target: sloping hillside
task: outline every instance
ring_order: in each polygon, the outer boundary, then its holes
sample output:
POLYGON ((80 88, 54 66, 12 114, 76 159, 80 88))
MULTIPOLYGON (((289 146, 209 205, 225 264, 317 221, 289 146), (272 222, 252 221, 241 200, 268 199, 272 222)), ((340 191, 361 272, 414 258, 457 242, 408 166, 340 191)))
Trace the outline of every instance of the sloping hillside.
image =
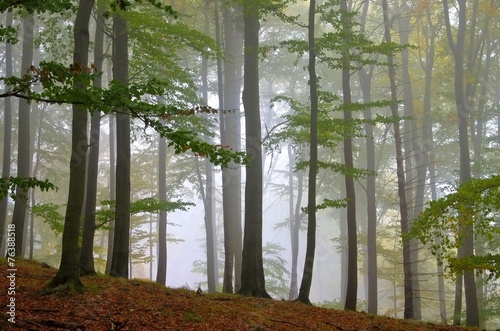
POLYGON ((138 280, 126 280, 107 277, 86 277, 82 279, 87 289, 81 293, 43 295, 42 288, 55 274, 56 270, 42 267, 39 263, 31 261, 17 261, 15 276, 15 296, 8 296, 8 290, 12 277, 8 278, 6 261, 0 259, 3 271, 0 279, 2 315, 0 321, 0 330, 88 330, 92 331, 129 330, 145 331, 152 330, 323 330, 357 330, 376 331, 397 330, 406 331, 427 330, 456 331, 465 329, 457 327, 372 316, 364 313, 347 312, 308 306, 301 303, 249 298, 236 295, 196 293, 188 290, 166 288, 153 282, 138 280), (9 322, 8 307, 9 297, 15 297, 15 324, 9 322))

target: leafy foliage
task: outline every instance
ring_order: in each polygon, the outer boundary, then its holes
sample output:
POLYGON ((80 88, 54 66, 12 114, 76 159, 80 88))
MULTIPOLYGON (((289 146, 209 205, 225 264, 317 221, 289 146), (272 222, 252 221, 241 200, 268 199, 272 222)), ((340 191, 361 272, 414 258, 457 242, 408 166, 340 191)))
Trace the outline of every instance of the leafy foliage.
POLYGON ((58 211, 62 206, 57 204, 51 203, 47 203, 45 204, 36 204, 31 208, 31 212, 35 215, 43 218, 45 223, 49 224, 50 227, 54 232, 57 236, 62 233, 64 228, 64 218, 63 214, 58 211))
POLYGON ((456 257, 456 249, 462 246, 465 237, 463 229, 467 226, 473 226, 475 239, 490 243, 499 238, 500 232, 499 218, 500 204, 500 174, 490 178, 482 179, 473 179, 459 187, 453 192, 438 200, 430 202, 428 207, 418 218, 414 223, 409 233, 409 237, 417 238, 423 243, 427 245, 431 251, 442 263, 446 262, 448 269, 453 275, 468 270, 489 271, 489 278, 500 278, 500 255, 495 245, 490 245, 492 252, 484 255, 479 255, 460 258, 456 257))
MULTIPOLYGON (((26 190, 38 187, 42 191, 55 190, 59 189, 54 185, 47 179, 43 180, 40 180, 34 177, 25 178, 19 177, 14 177, 12 176, 8 178, 0 178, 0 199, 8 196, 13 199, 17 198, 16 189, 19 188, 26 190)), ((20 197, 26 199, 26 196, 22 196, 20 197)))
MULTIPOLYGON (((158 213, 163 210, 170 212, 178 210, 186 211, 189 206, 194 206, 195 204, 190 202, 174 201, 160 201, 152 197, 132 201, 131 204, 130 215, 136 215, 142 213, 158 213)), ((100 202, 101 208, 96 213, 97 222, 96 226, 99 227, 114 219, 115 215, 115 200, 104 200, 100 202)))
POLYGON ((101 73, 93 73, 94 67, 84 67, 78 64, 67 67, 54 62, 42 62, 39 67, 31 66, 22 77, 12 77, 0 78, 6 85, 10 86, 9 91, 2 93, 0 97, 14 96, 28 100, 60 104, 64 103, 79 104, 91 111, 98 109, 107 114, 115 112, 119 109, 128 109, 133 117, 142 121, 146 127, 150 127, 166 138, 177 154, 188 151, 207 158, 216 165, 226 166, 231 162, 246 164, 248 160, 244 152, 231 150, 224 146, 209 144, 198 137, 199 131, 196 127, 191 130, 180 130, 174 125, 168 125, 175 122, 164 122, 162 118, 192 114, 196 111, 214 111, 209 107, 194 107, 188 110, 169 105, 154 103, 144 96, 151 95, 162 95, 167 93, 168 86, 156 79, 151 79, 146 82, 132 83, 126 86, 114 80, 110 84, 108 89, 95 88, 92 83, 95 76, 101 73), (36 83, 40 83, 43 88, 41 92, 34 91, 31 87, 36 83), (76 85, 82 86, 82 89, 74 89, 76 85))

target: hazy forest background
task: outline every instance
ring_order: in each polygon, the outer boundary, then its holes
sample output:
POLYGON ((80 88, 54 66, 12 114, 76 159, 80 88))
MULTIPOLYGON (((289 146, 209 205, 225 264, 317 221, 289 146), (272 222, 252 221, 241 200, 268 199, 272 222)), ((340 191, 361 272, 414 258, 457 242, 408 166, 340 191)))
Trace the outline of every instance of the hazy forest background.
POLYGON ((496 0, 312 0, 308 1, 250 0, 138 1, 0 0, 0 30, 0 124, 2 171, 0 216, 1 254, 38 260, 61 269, 47 290, 78 289, 80 275, 100 273, 119 277, 152 279, 165 285, 289 300, 391 316, 493 328, 500 322, 499 252, 500 162, 500 1, 496 0), (15 228, 15 250, 9 246, 7 232, 15 228))

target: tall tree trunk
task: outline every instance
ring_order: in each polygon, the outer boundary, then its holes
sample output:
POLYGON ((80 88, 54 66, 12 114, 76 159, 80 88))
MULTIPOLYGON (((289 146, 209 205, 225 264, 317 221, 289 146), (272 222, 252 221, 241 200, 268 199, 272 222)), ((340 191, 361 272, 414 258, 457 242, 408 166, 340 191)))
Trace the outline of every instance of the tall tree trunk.
MULTIPOLYGON (((18 145, 18 156, 17 177, 28 178, 30 174, 30 166, 32 162, 30 150, 31 133, 30 126, 30 105, 27 100, 19 99, 19 106, 18 145)), ((16 188, 16 196, 14 209, 13 213, 12 222, 16 229, 15 256, 24 256, 26 234, 25 229, 26 213, 27 207, 28 191, 20 187, 16 188)), ((22 51, 23 53, 21 67, 21 75, 24 75, 25 71, 33 64, 34 19, 33 15, 29 14, 23 20, 23 40, 22 51)))
MULTIPOLYGON (((158 262, 156 282, 166 286, 167 262, 167 210, 160 210, 158 225, 158 262)), ((158 198, 161 203, 167 201, 166 184, 166 155, 167 145, 166 138, 162 137, 159 137, 158 150, 159 163, 158 164, 158 198)))
MULTIPOLYGON (((116 122, 117 120, 117 144, 116 177, 116 201, 113 255, 110 273, 111 276, 128 278, 129 272, 128 268, 130 239, 130 195, 131 191, 130 180, 130 115, 128 109, 117 109, 116 122)), ((128 34, 126 21, 120 16, 121 12, 117 12, 114 16, 113 31, 114 29, 113 52, 113 79, 122 84, 127 86, 128 80, 128 34)))
MULTIPOLYGON (((79 255, 80 219, 83 206, 87 151, 88 144, 87 131, 88 111, 80 106, 75 104, 73 108, 72 131, 72 148, 70 164, 70 177, 68 201, 66 211, 62 242, 62 253, 60 267, 55 277, 47 286, 47 290, 52 290, 80 288, 83 286, 80 280, 79 255)), ((81 0, 75 21, 74 32, 74 36, 75 44, 74 48, 73 65, 85 68, 88 64, 89 38, 89 22, 94 2, 93 0, 81 0)), ((74 88, 79 89, 84 88, 77 84, 74 88)))
MULTIPOLYGON (((406 198, 409 205, 408 215, 410 229, 412 221, 417 218, 423 208, 424 202, 426 171, 426 159, 419 142, 417 122, 415 118, 414 101, 412 82, 410 74, 410 65, 409 50, 406 48, 401 51, 401 71, 402 75, 401 82, 403 90, 404 117, 405 115, 403 139, 405 143, 404 149, 408 163, 405 164, 406 174, 406 198)), ((414 318, 418 320, 422 319, 421 306, 421 300, 419 278, 419 255, 420 245, 417 239, 410 240, 410 261, 412 273, 412 284, 413 300, 414 318)), ((404 1, 401 8, 399 2, 395 1, 396 12, 404 13, 398 19, 398 32, 400 39, 400 44, 405 45, 410 44, 409 35, 411 30, 410 15, 407 5, 404 1)))
POLYGON ((311 0, 309 5, 308 26, 308 50, 309 62, 308 66, 309 76, 311 117, 310 132, 310 148, 308 190, 308 214, 307 237, 305 261, 302 279, 298 297, 299 301, 307 304, 311 304, 309 296, 312 283, 313 270, 316 244, 316 185, 317 173, 318 151, 318 135, 317 131, 318 123, 318 98, 316 68, 315 31, 315 15, 316 9, 315 0, 311 0))
MULTIPOLYGON (((91 118, 90 141, 87 170, 87 185, 85 203, 84 219, 82 231, 82 245, 80 255, 80 267, 82 275, 95 275, 94 258, 94 253, 93 249, 94 243, 97 191, 99 154, 100 134, 101 114, 100 110, 95 109, 91 118)), ((102 72, 104 56, 104 29, 105 21, 104 14, 105 8, 101 5, 98 10, 96 21, 96 29, 94 51, 94 64, 96 72, 102 72)), ((97 76, 94 81, 94 86, 98 88, 102 88, 102 76, 97 76)))
MULTIPOLYGON (((356 200, 355 194, 354 181, 352 175, 346 174, 344 177, 345 181, 347 205, 347 221, 348 243, 348 268, 346 296, 344 309, 348 310, 356 310, 358 281, 357 258, 358 260, 357 247, 356 200)), ((342 52, 342 79, 343 109, 344 120, 349 127, 352 121, 352 110, 348 108, 352 103, 350 75, 350 68, 351 64, 350 57, 350 50, 345 48, 342 52)), ((351 132, 347 129, 344 133, 344 161, 347 169, 354 169, 351 132)), ((347 14, 343 19, 343 33, 346 38, 352 34, 351 21, 349 17, 347 4, 346 0, 340 0, 340 9, 347 14)), ((350 40, 343 40, 347 44, 350 40)))
POLYGON ((258 297, 271 298, 265 288, 265 281, 263 265, 262 242, 263 209, 262 204, 263 194, 262 189, 263 185, 262 166, 261 129, 259 97, 259 33, 260 27, 258 2, 254 0, 245 0, 243 4, 244 20, 244 81, 243 102, 245 114, 246 144, 246 153, 251 159, 246 170, 245 203, 245 218, 242 260, 241 287, 237 293, 244 295, 258 297))
MULTIPOLYGON (((220 32, 218 1, 215 1, 216 21, 216 35, 219 45, 221 45, 221 35, 224 34, 224 47, 226 56, 223 63, 218 59, 219 105, 220 111, 221 145, 229 146, 234 150, 241 150, 240 107, 241 85, 241 57, 243 42, 241 30, 237 25, 237 20, 234 16, 241 16, 241 11, 238 6, 226 6, 223 11, 224 30, 220 32)), ((230 167, 222 169, 222 184, 224 231, 224 243, 225 257, 223 291, 228 292, 238 291, 241 285, 242 234, 241 223, 241 169, 239 165, 234 164, 230 167), (233 286, 233 271, 234 273, 234 289, 233 286)))
MULTIPOLYGON (((39 166, 41 161, 41 156, 42 130, 44 115, 44 110, 41 109, 39 112, 38 126, 36 134, 36 156, 33 167, 33 171, 31 172, 33 177, 37 177, 38 171, 39 166)), ((29 255, 29 259, 33 259, 34 253, 34 239, 35 235, 34 231, 35 217, 34 213, 30 213, 30 232, 29 255)), ((36 202, 35 194, 35 190, 31 190, 30 195, 30 205, 34 206, 36 202)), ((35 147, 33 146, 32 150, 35 150, 35 147)), ((33 145, 35 143, 33 140, 33 145)), ((35 134, 32 135, 35 136, 35 134)))
MULTIPOLYGON (((448 0, 443 0, 444 13, 449 46, 453 53, 455 66, 455 98, 458 121, 459 140, 460 152, 460 183, 463 184, 470 180, 471 174, 468 135, 468 123, 469 111, 466 104, 464 86, 465 77, 464 72, 464 56, 463 52, 465 45, 465 38, 467 25, 466 10, 466 0, 458 0, 458 28, 455 42, 453 39, 449 13, 448 0)), ((474 271, 464 271, 463 277, 466 301, 466 325, 479 327, 479 315, 475 282, 474 271)), ((463 228, 464 235, 463 246, 458 249, 458 258, 468 257, 474 255, 474 233, 472 225, 464 225, 463 228)), ((455 309, 455 317, 460 313, 458 301, 461 301, 461 286, 459 289, 457 281, 455 309)), ((461 278, 459 274, 457 277, 461 278)))
POLYGON ((298 296, 298 274, 297 270, 298 264, 299 236, 301 222, 303 214, 300 209, 301 207, 303 184, 303 172, 301 171, 297 172, 296 176, 297 180, 297 197, 294 203, 294 179, 293 181, 294 173, 293 168, 294 160, 291 142, 289 142, 288 147, 289 163, 289 167, 288 171, 289 175, 289 200, 290 233, 291 249, 291 280, 289 294, 289 300, 295 300, 298 296))
MULTIPOLYGON (((408 216, 405 185, 405 177, 400 127, 399 120, 394 123, 394 135, 396 151, 396 157, 399 205, 400 212, 401 234, 403 235, 409 232, 408 216)), ((410 254, 410 245, 408 241, 403 241, 403 259, 404 281, 404 295, 405 299, 404 316, 405 320, 414 318, 412 280, 412 276, 410 254)), ((391 106, 391 112, 393 117, 398 117, 397 91, 396 86, 394 62, 392 55, 387 56, 389 73, 391 96, 392 103, 391 106)), ((387 0, 382 0, 382 4, 384 20, 384 35, 386 43, 391 43, 390 24, 388 15, 387 0)))
MULTIPOLYGON (((366 169, 370 172, 367 176, 366 181, 366 197, 367 201, 366 205, 367 215, 367 288, 368 303, 367 312, 371 314, 377 314, 378 310, 378 282, 377 273, 378 275, 376 238, 377 222, 376 195, 376 174, 374 132, 373 124, 370 124, 372 117, 372 109, 367 109, 363 111, 363 116, 366 122, 364 123, 366 150, 366 169)), ((371 86, 374 66, 372 64, 368 69, 360 68, 358 71, 359 82, 363 97, 363 102, 367 104, 371 102, 371 86)), ((366 19, 369 7, 369 3, 367 0, 364 4, 360 21, 360 33, 365 34, 366 19)))
MULTIPOLYGON (((109 174, 109 194, 110 192, 109 200, 116 200, 116 173, 115 169, 116 151, 116 123, 115 118, 112 114, 109 118, 109 153, 110 157, 109 174)), ((112 219, 109 224, 108 241, 107 239, 108 245, 106 263, 105 274, 110 275, 112 261, 113 257, 115 219, 112 219)))
MULTIPOLYGON (((434 24, 431 15, 430 7, 425 13, 425 18, 422 18, 421 24, 427 45, 426 53, 422 57, 424 61, 422 68, 425 73, 425 77, 423 101, 423 114, 422 127, 423 149, 424 157, 427 161, 429 172, 429 184, 431 192, 431 200, 437 200, 437 191, 435 179, 436 175, 435 159, 433 150, 434 142, 432 127, 432 104, 431 100, 432 92, 432 82, 435 59, 435 42, 440 29, 439 25, 434 24)), ((447 318, 444 278, 444 267, 437 261, 438 295, 441 322, 446 324, 447 318)))
MULTIPOLYGON (((198 158, 196 160, 197 171, 205 214, 204 216, 206 239, 207 271, 207 276, 208 292, 213 293, 217 291, 218 280, 217 235, 215 220, 215 187, 214 168, 212 163, 206 158, 204 162, 205 168, 205 180, 206 184, 203 188, 203 181, 201 175, 198 158)), ((201 65, 202 89, 202 93, 205 104, 208 104, 208 58, 203 57, 201 65)), ((208 33, 209 29, 209 0, 205 1, 205 10, 204 14, 205 24, 205 32, 208 33)))
MULTIPOLYGON (((7 96, 4 100, 4 122, 3 145, 2 176, 2 178, 9 178, 11 170, 12 126, 12 98, 7 96)), ((5 244, 5 232, 7 223, 8 209, 8 197, 6 196, 0 200, 0 256, 5 256, 6 249, 5 244)), ((12 44, 8 43, 5 43, 5 60, 6 64, 5 71, 5 77, 11 77, 13 74, 13 67, 12 44)), ((6 27, 12 26, 12 12, 6 12, 6 27)), ((9 86, 6 86, 6 90, 8 90, 9 86)))

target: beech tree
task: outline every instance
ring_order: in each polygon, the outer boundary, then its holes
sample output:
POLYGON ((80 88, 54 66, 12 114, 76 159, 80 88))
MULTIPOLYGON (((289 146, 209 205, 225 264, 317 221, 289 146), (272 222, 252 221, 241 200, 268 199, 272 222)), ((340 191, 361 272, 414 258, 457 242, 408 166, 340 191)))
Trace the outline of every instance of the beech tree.
MULTIPOLYGON (((70 179, 68 200, 64 224, 63 239, 63 248, 60 266, 56 275, 49 283, 46 288, 47 291, 56 291, 78 289, 83 287, 80 278, 79 253, 80 219, 82 211, 84 195, 88 139, 87 136, 87 126, 88 112, 86 108, 78 104, 73 104, 72 133, 72 148, 70 166, 70 179)), ((94 1, 92 0, 80 0, 74 27, 74 43, 73 66, 81 71, 85 70, 88 66, 89 40, 89 23, 94 1)), ((73 87, 81 90, 85 88, 78 80, 73 87)))
POLYGON ((262 160, 260 107, 259 102, 259 61, 258 57, 259 41, 259 5, 257 0, 246 0, 243 4, 244 30, 244 79, 243 102, 245 114, 246 144, 246 153, 251 158, 246 173, 245 198, 245 216, 242 260, 241 287, 237 293, 249 296, 271 298, 265 289, 265 282, 262 251, 262 222, 263 213, 262 204, 263 194, 262 160))

